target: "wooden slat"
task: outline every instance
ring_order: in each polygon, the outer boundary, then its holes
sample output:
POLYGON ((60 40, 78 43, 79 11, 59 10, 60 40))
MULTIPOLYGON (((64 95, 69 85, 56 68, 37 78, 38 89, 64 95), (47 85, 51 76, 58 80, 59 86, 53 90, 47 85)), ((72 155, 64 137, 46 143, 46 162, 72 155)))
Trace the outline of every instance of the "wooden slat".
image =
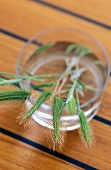
POLYGON ((1 45, 0 52, 1 50, 0 61, 0 68, 1 72, 16 72, 16 62, 18 54, 20 50, 23 46, 25 43, 23 41, 19 41, 15 39, 12 37, 6 36, 6 35, 1 33, 0 36, 0 45, 1 43, 0 47, 1 45))
POLYGON ((56 158, 54 160, 53 156, 50 155, 40 151, 40 150, 34 148, 28 145, 11 138, 2 134, 0 134, 1 139, 0 142, 0 163, 1 163, 0 166, 1 169, 5 169, 8 170, 10 166, 10 169, 13 170, 19 170, 17 169, 24 170, 35 170, 33 169, 41 170, 46 169, 44 170, 49 170, 53 169, 54 166, 55 168, 55 170, 66 170, 70 169, 74 170, 78 169, 76 170, 82 169, 80 168, 75 166, 65 162, 65 161, 60 160, 56 158))
POLYGON ((12 32, 22 36, 28 38, 37 33, 45 29, 50 28, 65 26, 73 27, 79 29, 83 28, 82 29, 82 30, 90 34, 99 40, 104 45, 107 50, 110 55, 111 53, 110 43, 111 39, 111 32, 103 28, 87 22, 70 16, 66 14, 59 12, 47 7, 40 4, 38 4, 32 1, 22 1, 22 3, 19 2, 21 1, 16 1, 16 4, 14 0, 10 0, 10 2, 7 0, 2 0, 1 3, 0 9, 2 17, 0 18, 0 22, 3 28, 8 30, 12 32), (4 6, 4 8, 1 7, 4 6))
POLYGON ((91 1, 87 0, 82 1, 74 0, 70 0, 66 1, 62 0, 46 0, 46 2, 50 2, 49 3, 65 9, 76 13, 91 19, 93 19, 97 21, 101 22, 105 24, 109 24, 107 25, 111 26, 111 1, 109 0, 105 1, 103 0, 99 1, 95 0, 89 0, 91 1))
MULTIPOLYGON (((67 138, 67 144, 65 148, 64 149, 63 154, 64 154, 78 160, 95 167, 99 169, 104 170, 103 168, 103 164, 106 170, 107 169, 109 170, 111 167, 110 161, 111 147, 111 137, 110 139, 111 128, 106 125, 103 124, 98 122, 98 123, 93 120, 92 122, 93 124, 93 128, 95 136, 96 142, 92 148, 90 148, 86 149, 81 143, 81 142, 77 133, 77 131, 72 131, 67 133, 68 137, 67 138)), ((1 122, 0 122, 2 127, 5 128, 9 129, 9 130, 21 135, 36 142, 48 147, 44 133, 44 129, 40 126, 36 124, 25 130, 20 126, 18 126, 16 122, 15 124, 13 119, 13 122, 9 116, 7 116, 7 122, 2 118, 1 122)))
MULTIPOLYGON (((5 160, 4 158, 0 158, 0 166, 1 170, 4 170, 4 168, 8 170, 9 168, 9 167, 13 170, 19 170, 17 169, 21 170, 25 170, 25 168, 20 165, 17 165, 17 162, 16 164, 12 164, 12 162, 10 161, 5 160)), ((28 168, 28 170, 29 170, 29 169, 28 168)))

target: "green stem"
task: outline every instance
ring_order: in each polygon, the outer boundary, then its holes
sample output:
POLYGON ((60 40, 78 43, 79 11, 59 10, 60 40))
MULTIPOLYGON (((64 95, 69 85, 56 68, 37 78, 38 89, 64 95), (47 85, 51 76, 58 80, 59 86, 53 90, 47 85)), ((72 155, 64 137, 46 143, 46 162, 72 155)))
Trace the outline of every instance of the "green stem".
POLYGON ((31 74, 27 76, 20 75, 7 73, 1 72, 0 71, 0 75, 10 77, 12 77, 24 80, 34 80, 44 78, 50 78, 59 77, 62 75, 60 74, 53 74, 39 75, 31 75, 31 74))
POLYGON ((62 80, 62 81, 56 93, 56 95, 59 95, 61 93, 62 89, 64 86, 67 80, 67 78, 65 76, 62 80))
POLYGON ((65 89, 67 90, 63 90, 59 93, 65 93, 69 92, 70 89, 65 89))
POLYGON ((52 94, 53 98, 56 94, 56 92, 60 84, 60 81, 64 78, 64 74, 62 74, 59 79, 58 79, 54 89, 53 92, 53 96, 52 94))
POLYGON ((59 77, 63 74, 47 74, 45 75, 41 75, 33 76, 36 78, 52 78, 59 77))

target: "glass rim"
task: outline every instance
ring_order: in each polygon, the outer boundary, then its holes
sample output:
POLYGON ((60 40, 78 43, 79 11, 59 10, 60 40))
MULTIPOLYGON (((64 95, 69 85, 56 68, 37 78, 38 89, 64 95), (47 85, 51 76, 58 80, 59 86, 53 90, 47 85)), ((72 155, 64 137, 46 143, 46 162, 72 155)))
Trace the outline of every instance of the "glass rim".
MULTIPOLYGON (((69 27, 58 27, 56 28, 52 28, 44 30, 36 34, 29 39, 22 48, 19 53, 17 58, 16 65, 16 74, 19 75, 20 75, 19 72, 19 68, 20 60, 22 56, 22 54, 25 49, 31 42, 35 40, 35 38, 39 38, 39 37, 44 35, 48 33, 64 30, 67 30, 77 32, 84 35, 89 38, 93 40, 91 41, 94 41, 102 52, 103 52, 105 60, 106 60, 107 68, 108 72, 107 70, 107 76, 106 76, 104 84, 100 91, 91 99, 87 102, 81 105, 80 107, 83 108, 89 105, 90 104, 91 104, 101 95, 105 88, 108 82, 109 77, 110 73, 110 61, 106 50, 102 44, 94 37, 88 33, 85 32, 85 31, 69 27)), ((23 82, 19 83, 20 84, 23 82)))

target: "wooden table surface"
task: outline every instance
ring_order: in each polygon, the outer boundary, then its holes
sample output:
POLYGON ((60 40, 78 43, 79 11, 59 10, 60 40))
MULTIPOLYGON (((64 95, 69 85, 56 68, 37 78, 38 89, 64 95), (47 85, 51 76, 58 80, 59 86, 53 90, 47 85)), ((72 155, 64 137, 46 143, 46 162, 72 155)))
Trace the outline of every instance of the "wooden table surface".
MULTIPOLYGON (((95 133, 96 142, 92 148, 85 148, 82 144, 79 138, 77 131, 72 131, 68 132, 67 145, 62 153, 52 152, 49 150, 44 135, 42 126, 36 124, 25 130, 17 124, 8 111, 4 110, 0 111, 0 170, 70 170, 88 169, 89 170, 97 169, 104 170, 111 170, 111 78, 109 78, 109 81, 105 91, 101 108, 98 113, 92 121, 94 133, 95 133)), ((20 50, 28 39, 33 35, 45 29, 59 27, 67 26, 76 28, 81 29, 90 34, 96 38, 103 44, 106 49, 111 61, 111 0, 103 0, 99 1, 95 0, 48 0, 44 1, 34 0, 0 0, 0 28, 1 26, 0 35, 0 72, 10 72, 15 73, 15 64, 17 57, 20 50)))

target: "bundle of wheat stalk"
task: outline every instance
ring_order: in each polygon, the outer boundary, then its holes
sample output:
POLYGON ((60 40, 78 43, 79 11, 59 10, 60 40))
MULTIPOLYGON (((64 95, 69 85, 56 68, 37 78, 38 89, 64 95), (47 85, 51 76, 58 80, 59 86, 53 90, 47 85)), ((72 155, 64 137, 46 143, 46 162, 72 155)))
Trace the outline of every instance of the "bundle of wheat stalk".
MULTIPOLYGON (((85 144, 91 146, 92 144, 93 137, 91 128, 86 118, 83 110, 81 110, 79 99, 79 95, 83 94, 83 90, 95 90, 94 87, 86 85, 80 80, 81 75, 88 69, 84 68, 79 68, 79 63, 82 58, 83 57, 89 53, 92 53, 92 51, 86 47, 79 44, 70 44, 66 49, 65 54, 68 55, 74 50, 74 52, 77 57, 73 57, 66 60, 65 59, 66 64, 66 68, 62 74, 38 75, 36 76, 31 74, 26 71, 24 71, 28 74, 25 76, 13 74, 5 73, 1 72, 0 75, 1 76, 0 81, 0 108, 13 108, 21 103, 23 103, 23 107, 22 107, 20 112, 17 116, 17 120, 19 124, 23 124, 25 127, 31 124, 30 122, 32 121, 32 116, 36 110, 38 110, 42 103, 46 102, 48 100, 53 103, 52 104, 53 130, 46 130, 47 142, 48 140, 49 145, 53 150, 57 150, 61 151, 66 139, 66 132, 61 130, 61 118, 64 108, 67 108, 68 110, 69 115, 78 115, 78 116, 80 123, 79 133, 82 140, 85 144), (32 89, 36 89, 37 88, 42 89, 41 93, 40 94, 36 99, 32 107, 29 109, 25 106, 26 100, 30 99, 32 96, 32 89), (17 87, 18 83, 19 83, 28 80, 35 80, 39 82, 43 82, 42 84, 36 85, 31 85, 29 90, 22 89, 19 87, 17 87), (56 82, 44 83, 44 78, 54 78, 52 77, 56 77, 56 82), (62 95, 60 95, 67 92, 67 96, 65 100, 63 100, 62 95), (67 83, 67 79, 70 79, 70 83, 68 85, 67 83), (68 87, 68 89, 64 90, 63 89, 64 86, 68 87), (10 77, 12 79, 6 79, 10 77)), ((50 48, 54 45, 53 43, 44 46, 36 50, 35 54, 37 55, 50 48)))

